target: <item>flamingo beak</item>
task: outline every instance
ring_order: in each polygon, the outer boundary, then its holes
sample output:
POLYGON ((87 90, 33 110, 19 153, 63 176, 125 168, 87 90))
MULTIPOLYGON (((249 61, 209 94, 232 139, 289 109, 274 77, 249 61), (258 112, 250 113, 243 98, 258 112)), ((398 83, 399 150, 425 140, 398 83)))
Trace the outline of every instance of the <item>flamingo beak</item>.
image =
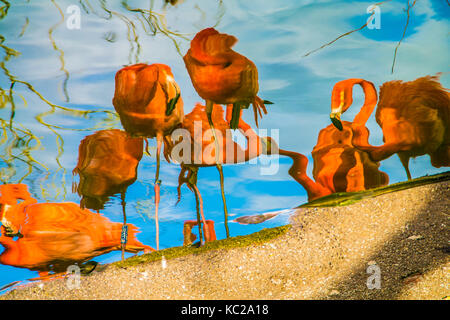
POLYGON ((330 115, 330 119, 333 124, 337 129, 341 131, 343 130, 343 126, 341 120, 340 121, 341 112, 337 111, 339 112, 332 112, 330 115))
POLYGON ((173 110, 175 109, 176 105, 177 104, 180 97, 180 91, 177 84, 174 82, 170 81, 169 84, 172 85, 175 90, 175 97, 171 99, 167 102, 166 109, 166 116, 170 116, 173 110))
POLYGON ((332 111, 330 115, 330 119, 334 126, 340 131, 344 130, 343 129, 343 126, 341 121, 340 118, 343 111, 345 100, 345 93, 344 91, 340 91, 340 103, 338 107, 334 109, 332 105, 332 111))
POLYGON ((272 142, 272 138, 270 137, 263 137, 262 139, 261 137, 262 150, 262 154, 269 155, 276 154, 278 151, 278 146, 277 144, 272 142))

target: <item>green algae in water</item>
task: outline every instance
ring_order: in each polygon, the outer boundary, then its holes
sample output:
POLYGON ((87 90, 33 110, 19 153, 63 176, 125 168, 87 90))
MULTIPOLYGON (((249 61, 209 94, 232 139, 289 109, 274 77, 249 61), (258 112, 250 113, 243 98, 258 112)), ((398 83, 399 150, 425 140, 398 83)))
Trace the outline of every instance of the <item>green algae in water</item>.
POLYGON ((450 171, 448 171, 443 173, 429 176, 425 176, 407 181, 393 184, 386 186, 368 190, 356 192, 347 192, 335 193, 298 206, 297 208, 314 207, 322 207, 345 206, 355 203, 366 198, 370 198, 389 193, 404 190, 411 188, 434 183, 446 181, 450 180, 450 171))

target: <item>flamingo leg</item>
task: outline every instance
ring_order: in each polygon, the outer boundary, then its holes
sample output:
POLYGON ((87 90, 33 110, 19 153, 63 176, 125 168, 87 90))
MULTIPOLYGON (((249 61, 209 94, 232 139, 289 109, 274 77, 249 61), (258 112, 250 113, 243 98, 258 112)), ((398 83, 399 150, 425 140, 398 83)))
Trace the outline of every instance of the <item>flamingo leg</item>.
POLYGON ((155 183, 154 187, 155 195, 155 214, 156 236, 156 245, 157 249, 155 250, 159 251, 159 224, 158 213, 160 198, 160 187, 161 181, 159 180, 160 162, 160 153, 163 140, 162 134, 158 134, 156 138, 157 138, 157 148, 156 159, 157 163, 155 177, 155 183))
POLYGON ((149 146, 148 139, 144 139, 145 143, 145 151, 150 157, 151 155, 149 151, 149 146))
POLYGON ((121 201, 123 216, 123 223, 121 237, 121 251, 122 255, 121 257, 122 261, 124 260, 125 250, 127 242, 127 237, 128 233, 126 221, 126 207, 125 196, 125 192, 122 192, 121 195, 121 201))
POLYGON ((227 238, 229 238, 228 219, 228 213, 225 196, 224 191, 223 175, 222 166, 219 162, 219 144, 216 135, 214 125, 212 120, 213 102, 209 100, 206 100, 206 111, 208 119, 209 124, 213 134, 215 145, 215 154, 216 166, 219 171, 220 175, 221 189, 223 203, 224 207, 225 223, 227 238))
MULTIPOLYGON (((201 216, 203 216, 203 203, 198 200, 201 199, 201 195, 199 199, 199 197, 200 193, 196 185, 197 181, 197 174, 198 170, 197 168, 191 169, 192 168, 186 169, 182 166, 182 171, 184 170, 188 170, 188 175, 185 179, 190 190, 193 191, 195 196, 196 202, 197 224, 199 228, 199 237, 200 245, 204 244, 203 243, 202 240, 203 234, 202 236, 201 223, 201 216)), ((181 183, 179 183, 179 188, 181 187, 181 183)), ((179 190, 179 192, 179 199, 181 195, 179 190)))
POLYGON ((233 106, 232 112, 232 116, 230 122, 230 128, 234 130, 238 128, 241 112, 241 104, 239 103, 234 103, 233 106))
POLYGON ((213 105, 214 105, 212 101, 208 100, 206 100, 206 111, 209 124, 212 131, 215 145, 215 161, 217 165, 219 162, 219 145, 216 134, 214 125, 212 119, 213 105))
POLYGON ((402 164, 405 169, 407 176, 408 180, 410 180, 412 179, 411 174, 409 168, 409 156, 404 154, 405 153, 398 153, 398 155, 402 164))
POLYGON ((196 184, 193 184, 192 187, 193 188, 197 203, 197 213, 198 226, 199 226, 200 241, 202 244, 201 239, 201 230, 200 215, 203 225, 204 227, 205 225, 205 237, 204 235, 205 241, 210 240, 210 236, 209 231, 206 227, 206 221, 204 215, 203 206, 203 202, 202 197, 200 193, 196 184))
POLYGON ((201 228, 201 220, 200 207, 198 195, 194 188, 194 193, 196 201, 196 207, 197 219, 197 223, 199 230, 199 235, 200 247, 204 243, 202 239, 203 239, 203 236, 201 228))
POLYGON ((224 211, 225 223, 224 221, 226 233, 226 237, 229 238, 230 236, 228 224, 228 213, 225 195, 224 188, 224 179, 223 170, 221 165, 217 165, 217 168, 219 172, 220 177, 220 181, 221 193, 223 203, 224 211))

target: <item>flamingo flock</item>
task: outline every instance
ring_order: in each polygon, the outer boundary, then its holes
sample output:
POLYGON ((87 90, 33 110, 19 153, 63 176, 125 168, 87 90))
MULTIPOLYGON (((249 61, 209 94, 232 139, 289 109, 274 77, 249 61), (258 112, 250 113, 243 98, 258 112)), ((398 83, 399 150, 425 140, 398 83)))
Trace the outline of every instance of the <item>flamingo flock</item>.
POLYGON ((336 83, 331 93, 331 124, 319 132, 316 145, 312 151, 313 165, 313 178, 307 175, 308 158, 298 152, 281 149, 272 137, 260 137, 242 118, 243 110, 252 105, 256 125, 271 102, 258 97, 259 84, 257 67, 250 59, 232 50, 237 38, 208 27, 196 34, 183 60, 194 89, 205 102, 196 104, 190 113, 184 114, 181 91, 169 66, 162 64, 136 64, 122 68, 116 73, 113 103, 124 130, 102 130, 82 139, 79 149, 78 164, 72 173, 80 175, 80 182, 73 187, 81 198, 80 205, 72 203, 38 203, 29 193, 25 185, 0 185, 1 231, 0 243, 7 249, 0 255, 1 263, 38 270, 42 276, 50 270, 46 267, 59 261, 61 269, 74 261, 85 261, 98 254, 120 249, 124 252, 153 251, 151 247, 141 244, 135 237, 137 228, 126 223, 126 189, 137 180, 138 165, 143 156, 144 142, 148 143, 147 139, 156 139, 156 162, 154 188, 156 235, 156 250, 160 249, 159 239, 160 167, 160 157, 162 150, 166 160, 181 165, 178 181, 178 200, 181 200, 181 187, 184 183, 195 195, 197 207, 197 219, 185 221, 183 232, 185 246, 196 240, 191 230, 197 225, 201 243, 217 240, 213 221, 205 218, 203 199, 197 184, 198 170, 203 167, 216 167, 219 173, 226 237, 230 236, 222 164, 244 163, 263 154, 277 154, 291 158, 293 162, 288 174, 306 190, 309 201, 337 192, 353 192, 388 185, 390 176, 379 170, 380 162, 397 153, 410 180, 412 176, 408 166, 410 158, 428 154, 434 167, 450 166, 450 93, 439 83, 439 75, 423 77, 410 82, 392 81, 382 84, 378 94, 373 82, 357 78, 345 79, 336 83), (123 224, 112 223, 99 213, 109 198, 116 194, 121 194, 123 213, 123 224), (352 122, 340 120, 342 115, 353 104, 353 89, 356 84, 362 87, 366 99, 352 122), (383 146, 369 145, 369 131, 365 125, 376 108, 375 117, 383 132, 383 146), (231 136, 232 130, 239 130, 247 139, 247 148, 243 149, 231 136), (39 246, 37 238, 43 229, 54 245, 39 246), (174 137, 180 128, 190 136, 186 149, 183 136, 174 137), (70 246, 67 239, 81 245, 77 250, 70 246))

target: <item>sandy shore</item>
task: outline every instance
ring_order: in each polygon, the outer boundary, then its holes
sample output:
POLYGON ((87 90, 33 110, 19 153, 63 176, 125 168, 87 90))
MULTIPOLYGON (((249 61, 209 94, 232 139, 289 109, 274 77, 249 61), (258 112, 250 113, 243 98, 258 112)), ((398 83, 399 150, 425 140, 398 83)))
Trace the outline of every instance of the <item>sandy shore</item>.
POLYGON ((450 294, 450 220, 450 182, 446 181, 392 193, 364 200, 345 207, 298 209, 291 219, 292 226, 287 233, 265 243, 239 248, 213 250, 162 261, 150 262, 125 268, 114 265, 99 268, 88 276, 82 276, 79 289, 69 290, 62 279, 33 284, 25 288, 18 288, 0 297, 2 299, 442 299, 450 294), (368 270, 380 270, 380 289, 369 289, 367 284, 368 270))

